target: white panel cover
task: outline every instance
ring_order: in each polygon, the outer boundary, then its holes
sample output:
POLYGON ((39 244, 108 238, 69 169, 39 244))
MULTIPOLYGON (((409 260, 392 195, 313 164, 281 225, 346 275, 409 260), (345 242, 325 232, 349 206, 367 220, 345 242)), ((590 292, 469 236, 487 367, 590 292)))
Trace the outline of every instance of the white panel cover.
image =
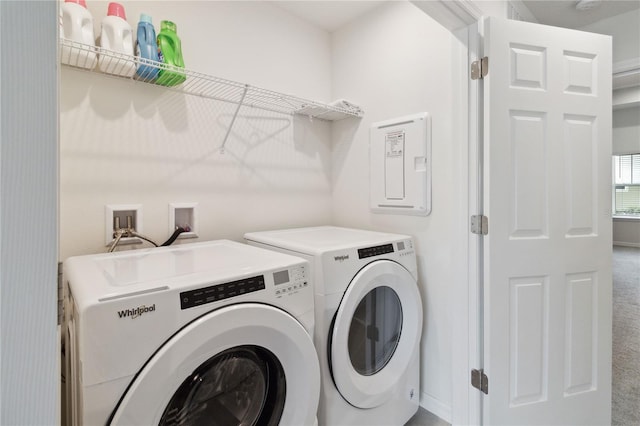
POLYGON ((430 116, 427 112, 409 116, 401 117, 372 124, 370 134, 370 209, 376 213, 389 213, 425 216, 429 214, 431 209, 431 127, 430 116))

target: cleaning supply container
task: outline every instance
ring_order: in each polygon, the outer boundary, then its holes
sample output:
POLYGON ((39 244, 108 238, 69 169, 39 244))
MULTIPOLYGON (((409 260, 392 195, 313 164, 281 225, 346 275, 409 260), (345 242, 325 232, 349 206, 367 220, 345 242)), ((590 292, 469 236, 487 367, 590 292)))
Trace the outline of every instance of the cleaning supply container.
POLYGON ((83 44, 74 46, 63 44, 61 50, 61 63, 88 69, 93 69, 97 61, 97 56, 94 39, 93 18, 91 14, 87 9, 85 0, 66 0, 61 6, 61 23, 62 27, 60 33, 63 39, 83 44))
POLYGON ((132 28, 126 20, 124 7, 118 3, 113 2, 108 4, 108 12, 106 17, 102 21, 100 41, 100 47, 108 51, 101 51, 99 57, 99 69, 103 72, 120 76, 130 77, 134 75, 136 68, 135 62, 132 60, 134 53, 133 35, 132 28))
MULTIPOLYGON (((150 60, 159 62, 158 49, 155 30, 153 26, 151 16, 145 14, 141 14, 137 29, 136 54, 141 60, 150 60)), ((143 63, 138 64, 136 72, 136 78, 145 81, 151 82, 156 79, 159 69, 155 66, 143 63)))
POLYGON ((181 46, 181 42, 177 34, 177 28, 175 23, 166 20, 161 22, 161 30, 157 38, 157 42, 159 50, 160 62, 172 66, 171 69, 161 69, 158 74, 157 84, 168 86, 175 86, 182 83, 186 80, 186 75, 175 68, 184 68, 184 63, 181 46))

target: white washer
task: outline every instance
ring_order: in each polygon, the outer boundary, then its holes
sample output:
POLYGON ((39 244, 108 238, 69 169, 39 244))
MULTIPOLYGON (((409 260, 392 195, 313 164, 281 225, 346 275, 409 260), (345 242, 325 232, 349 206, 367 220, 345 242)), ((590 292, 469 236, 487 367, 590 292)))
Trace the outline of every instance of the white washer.
POLYGON ((313 295, 308 262, 302 259, 230 241, 220 241, 70 258, 64 264, 64 280, 68 283, 65 316, 70 412, 73 425, 124 424, 132 425, 193 424, 205 424, 228 425, 314 425, 320 389, 320 372, 312 337, 314 324, 313 295))
POLYGON ((322 425, 404 425, 416 412, 419 405, 419 364, 420 342, 423 320, 421 299, 417 284, 416 258, 411 237, 407 236, 325 226, 319 227, 249 233, 244 235, 249 244, 303 257, 310 261, 315 290, 316 329, 315 342, 321 368, 322 384, 317 422, 322 425))

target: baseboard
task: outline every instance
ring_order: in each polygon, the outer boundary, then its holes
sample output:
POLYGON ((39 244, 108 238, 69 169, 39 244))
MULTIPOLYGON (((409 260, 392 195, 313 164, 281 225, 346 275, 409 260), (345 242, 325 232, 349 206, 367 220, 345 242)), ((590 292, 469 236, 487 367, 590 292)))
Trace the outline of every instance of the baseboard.
POLYGON ((423 392, 422 391, 420 404, 423 408, 437 416, 451 425, 452 418, 451 407, 434 398, 423 392))
POLYGON ((616 246, 631 247, 640 248, 640 243, 623 242, 619 241, 613 241, 613 245, 616 246))

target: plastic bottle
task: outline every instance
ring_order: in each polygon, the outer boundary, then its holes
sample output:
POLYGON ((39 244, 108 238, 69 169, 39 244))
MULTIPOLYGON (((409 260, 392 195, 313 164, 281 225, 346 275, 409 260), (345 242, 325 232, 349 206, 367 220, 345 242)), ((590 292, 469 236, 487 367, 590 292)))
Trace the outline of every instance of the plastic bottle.
MULTIPOLYGON (((152 60, 158 62, 159 60, 157 43, 155 30, 153 26, 151 16, 145 14, 141 14, 137 29, 136 55, 142 59, 152 60)), ((159 70, 157 67, 143 64, 139 64, 136 73, 136 78, 146 81, 154 81, 156 78, 159 70)))
MULTIPOLYGON (((184 64, 181 47, 181 42, 177 34, 176 24, 170 21, 161 21, 161 30, 157 38, 158 49, 161 62, 175 67, 184 68, 184 64)), ((185 74, 175 70, 167 70, 161 69, 158 74, 157 84, 168 86, 174 86, 183 83, 186 79, 185 74)))
POLYGON ((136 70, 135 62, 124 56, 119 56, 118 53, 128 55, 133 57, 134 53, 132 28, 126 20, 124 7, 118 3, 113 2, 108 4, 108 11, 107 16, 103 19, 101 28, 100 45, 103 48, 116 53, 115 55, 108 52, 99 54, 99 67, 102 72, 129 77, 133 76, 136 70))
POLYGON ((96 66, 97 56, 95 49, 93 22, 93 18, 91 14, 87 9, 85 0, 66 0, 61 6, 61 33, 62 38, 75 42, 83 44, 85 46, 75 46, 63 45, 61 51, 61 63, 88 69, 92 69, 96 66))

